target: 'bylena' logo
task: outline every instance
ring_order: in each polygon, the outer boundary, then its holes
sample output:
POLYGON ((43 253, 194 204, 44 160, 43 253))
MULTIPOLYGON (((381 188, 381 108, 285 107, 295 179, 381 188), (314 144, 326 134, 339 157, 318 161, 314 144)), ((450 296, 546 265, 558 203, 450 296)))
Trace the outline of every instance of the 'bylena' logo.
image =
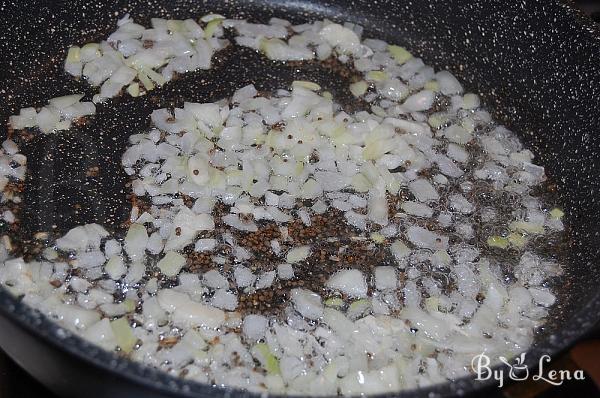
MULTIPOLYGON (((501 368, 492 370, 491 366, 491 360, 484 352, 472 358, 471 367, 477 376, 476 379, 481 381, 493 379, 497 381, 500 388, 504 386, 504 382, 505 378, 516 381, 520 381, 527 380, 530 376, 528 367, 525 363, 525 358, 526 354, 524 353, 514 359, 514 363, 510 363, 505 357, 499 357, 499 360, 508 367, 508 374, 505 374, 506 368, 501 368)), ((572 372, 569 370, 550 370, 546 372, 543 365, 551 360, 550 355, 543 355, 540 359, 538 366, 538 372, 531 377, 534 381, 543 381, 556 386, 561 385, 566 380, 584 380, 585 376, 582 370, 576 370, 572 372)))

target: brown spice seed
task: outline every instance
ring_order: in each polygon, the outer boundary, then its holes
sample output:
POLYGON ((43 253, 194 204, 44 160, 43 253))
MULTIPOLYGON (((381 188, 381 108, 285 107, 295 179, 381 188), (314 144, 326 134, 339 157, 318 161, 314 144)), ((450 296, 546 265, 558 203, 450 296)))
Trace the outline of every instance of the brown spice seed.
POLYGON ((58 288, 62 286, 62 282, 59 280, 52 280, 49 282, 53 287, 58 288))
POLYGON ((167 336, 159 340, 159 346, 165 348, 170 348, 172 347, 179 342, 179 337, 177 336, 167 336))

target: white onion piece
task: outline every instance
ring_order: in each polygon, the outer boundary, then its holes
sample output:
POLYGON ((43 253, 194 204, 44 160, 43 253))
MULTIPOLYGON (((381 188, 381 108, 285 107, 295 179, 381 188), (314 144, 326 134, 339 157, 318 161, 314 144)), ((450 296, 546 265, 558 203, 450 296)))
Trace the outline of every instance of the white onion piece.
POLYGON ((214 307, 223 309, 231 311, 235 310, 238 304, 238 298, 234 293, 230 292, 225 289, 218 289, 213 296, 211 300, 211 305, 214 307))
POLYGON ((446 249, 448 245, 448 237, 442 236, 427 230, 421 227, 417 226, 410 226, 407 231, 406 234, 407 237, 411 242, 420 247, 432 249, 446 249))
POLYGON ((296 263, 304 260, 310 255, 311 249, 310 251, 310 246, 300 246, 302 247, 297 247, 292 249, 287 253, 286 257, 286 261, 289 263, 296 263))
POLYGON ((217 328, 224 322, 225 318, 224 312, 218 309, 199 303, 191 301, 187 294, 177 292, 171 289, 160 290, 157 296, 160 307, 164 310, 170 313, 174 323, 184 326, 191 327, 196 327, 217 328))
POLYGON ((82 94, 76 94, 70 95, 60 97, 56 97, 49 100, 49 105, 60 111, 61 110, 66 108, 79 102, 84 95, 82 94))
POLYGON ((293 278, 294 277, 294 273, 293 266, 290 264, 285 263, 283 264, 279 264, 277 267, 277 274, 280 280, 288 280, 293 278))
POLYGON ((250 314, 244 318, 242 330, 246 337, 252 340, 258 340, 263 337, 268 326, 268 320, 265 316, 250 314))
POLYGON ((121 278, 125 274, 126 270, 126 266, 125 265, 122 257, 117 255, 113 255, 115 256, 110 257, 108 261, 105 266, 105 270, 111 279, 117 280, 121 278))
POLYGON ((397 279, 396 272, 394 267, 388 266, 380 266, 375 268, 375 285, 378 290, 393 289, 397 287, 397 279))
POLYGON ((213 219, 209 214, 195 214, 184 205, 173 219, 173 227, 165 245, 165 250, 179 250, 191 242, 199 231, 208 230, 213 230, 215 226, 213 219))
POLYGON ((211 288, 216 289, 220 289, 229 287, 229 283, 227 279, 216 270, 210 270, 203 275, 203 281, 205 285, 211 288))
POLYGON ((308 47, 294 47, 289 45, 282 40, 278 39, 265 39, 260 42, 259 47, 269 59, 280 61, 300 61, 314 59, 314 54, 308 47))
POLYGON ((465 197, 459 194, 455 194, 450 196, 450 208, 461 213, 466 214, 470 214, 475 210, 475 206, 469 202, 465 197))
POLYGON ((63 237, 57 240, 56 245, 59 249, 66 250, 84 250, 87 248, 96 249, 100 247, 101 238, 108 236, 108 232, 104 228, 97 224, 89 224, 73 228, 63 237))
POLYGON ((472 138, 472 134, 459 125, 450 125, 444 132, 444 136, 449 140, 455 143, 463 145, 469 142, 472 138))
POLYGON ((239 216, 233 214, 229 214, 222 218, 223 222, 230 226, 239 230, 253 232, 257 232, 258 228, 254 222, 248 221, 244 221, 240 220, 239 216))
POLYGON ((247 287, 253 285, 256 279, 256 277, 251 270, 247 268, 242 266, 238 266, 234 271, 234 276, 236 283, 238 287, 247 287))
POLYGON ((360 39, 353 31, 338 24, 329 24, 322 29, 319 33, 331 46, 335 48, 343 54, 358 54, 361 49, 360 46, 360 39))
POLYGON ((255 285, 256 289, 265 289, 270 287, 273 283, 276 276, 276 271, 268 271, 270 272, 266 272, 259 276, 257 280, 255 285))
POLYGON ((108 318, 105 318, 100 320, 96 323, 90 326, 86 329, 84 333, 84 337, 89 340, 101 347, 107 350, 113 350, 117 346, 117 342, 113 331, 110 325, 110 322, 108 318))
POLYGON ((129 256, 133 259, 135 259, 143 257, 147 244, 148 240, 148 235, 146 229, 143 225, 134 223, 130 226, 127 234, 125 238, 125 249, 129 256))
POLYGON ((380 192, 376 191, 372 191, 369 193, 368 204, 368 210, 367 217, 374 222, 381 225, 386 225, 388 222, 388 207, 386 198, 384 194, 380 192))
POLYGON ((163 274, 169 277, 172 277, 177 275, 186 263, 186 259, 180 254, 176 252, 172 251, 168 251, 163 258, 159 261, 157 265, 163 274))
POLYGON ((529 288, 530 293, 536 303, 542 306, 549 307, 553 305, 556 301, 556 297, 546 289, 533 288, 529 288))
POLYGON ((431 183, 424 179, 418 179, 409 183, 409 187, 411 191, 420 202, 426 202, 440 199, 439 198, 439 195, 436 190, 431 183))
POLYGON ((412 201, 406 201, 408 202, 403 202, 401 206, 404 211, 409 214, 421 217, 431 217, 433 214, 433 210, 428 206, 424 204, 412 201))
POLYGON ((341 270, 337 272, 328 280, 327 285, 330 288, 334 290, 338 290, 352 297, 362 298, 367 296, 367 286, 365 278, 359 270, 352 269, 350 270, 341 270))
POLYGON ((234 27, 240 35, 255 37, 260 36, 268 38, 286 38, 288 35, 287 29, 283 26, 273 25, 257 24, 249 23, 243 20, 227 20, 223 23, 228 27, 230 26, 234 27))
POLYGON ((196 241, 194 250, 198 252, 206 251, 210 251, 214 249, 215 248, 217 243, 215 239, 200 239, 196 241))
POLYGON ((321 302, 321 296, 309 290, 298 288, 290 290, 290 297, 297 311, 305 317, 309 319, 317 319, 323 316, 323 306, 321 302))
POLYGON ((440 87, 440 91, 445 95, 461 94, 463 90, 462 86, 458 80, 448 71, 439 71, 435 76, 436 80, 440 87))
POLYGON ((410 112, 421 111, 427 110, 431 108, 435 96, 434 92, 428 90, 424 90, 412 95, 406 99, 402 106, 410 112))

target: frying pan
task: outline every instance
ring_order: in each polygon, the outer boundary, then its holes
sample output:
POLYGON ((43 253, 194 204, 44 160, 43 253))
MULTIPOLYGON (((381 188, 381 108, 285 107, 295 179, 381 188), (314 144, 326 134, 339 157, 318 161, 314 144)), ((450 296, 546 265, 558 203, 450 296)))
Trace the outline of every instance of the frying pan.
MULTIPOLYGON (((43 105, 48 98, 83 91, 89 101, 94 90, 68 77, 61 69, 68 45, 100 40, 115 28, 116 19, 128 12, 137 22, 147 25, 151 17, 187 18, 211 12, 263 22, 274 16, 300 22, 322 18, 359 23, 365 27, 365 35, 404 45, 437 69, 448 68, 462 80, 468 89, 481 95, 497 119, 519 134, 557 186, 558 203, 566 209, 570 227, 569 247, 564 253, 565 273, 555 288, 560 299, 526 357, 526 364, 533 368, 542 354, 557 355, 591 330, 600 318, 600 166, 600 29, 569 5, 555 0, 521 1, 433 0, 429 1, 373 0, 315 0, 195 1, 119 0, 26 1, 10 0, 0 4, 0 120, 5 121, 21 107, 43 105)), ((100 107, 93 121, 66 134, 38 136, 20 145, 28 160, 28 173, 18 233, 24 255, 35 231, 63 233, 77 224, 96 222, 114 230, 127 216, 125 176, 119 165, 129 135, 147 129, 150 110, 160 107, 178 105, 183 101, 211 102, 232 94, 235 89, 252 82, 263 91, 287 85, 295 78, 313 79, 342 97, 346 89, 334 73, 315 69, 282 67, 263 60, 252 52, 237 49, 219 58, 213 70, 188 75, 151 95, 135 99, 124 96, 100 107), (99 166, 99 174, 91 177, 84 172, 91 166, 99 166)), ((0 346, 25 369, 51 389, 64 397, 236 397, 257 396, 243 391, 217 388, 174 378, 99 349, 64 330, 0 289, 0 346)), ((462 395, 490 388, 490 384, 465 378, 452 383, 401 393, 406 397, 462 395)))

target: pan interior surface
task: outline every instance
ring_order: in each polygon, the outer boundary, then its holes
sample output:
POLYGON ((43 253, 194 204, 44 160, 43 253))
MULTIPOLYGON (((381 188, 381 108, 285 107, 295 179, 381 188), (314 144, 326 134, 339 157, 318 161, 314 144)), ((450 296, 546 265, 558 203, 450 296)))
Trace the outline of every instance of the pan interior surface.
MULTIPOLYGON (((600 86, 598 34, 572 11, 555 2, 526 4, 524 10, 512 9, 504 2, 453 2, 455 13, 443 12, 448 2, 352 2, 352 7, 342 2, 168 2, 71 2, 63 4, 8 4, 8 11, 14 16, 3 31, 11 38, 0 43, 1 63, 12 66, 3 70, 0 90, 5 98, 0 114, 2 121, 25 106, 43 105, 48 98, 80 91, 91 99, 94 89, 63 74, 62 63, 68 45, 100 40, 113 30, 116 19, 127 12, 137 22, 147 26, 151 17, 183 18, 215 12, 265 23, 272 15, 299 23, 326 17, 340 22, 349 21, 364 25, 365 35, 404 45, 437 69, 450 68, 496 112, 494 116, 520 135, 556 184, 560 202, 566 210, 571 230, 571 242, 566 254, 566 275, 558 290, 559 300, 527 359, 531 365, 544 353, 555 354, 598 321, 598 294, 600 249, 597 243, 600 232, 600 203, 594 200, 600 192, 600 179, 597 174, 600 157, 600 119, 593 111, 600 108, 600 86)), ((156 108, 181 106, 183 101, 210 102, 232 95, 237 88, 252 83, 260 90, 270 91, 300 79, 317 81, 342 97, 348 94, 337 74, 319 69, 275 66, 250 51, 220 56, 212 70, 189 74, 139 101, 122 96, 100 111, 93 122, 66 135, 50 135, 30 141, 20 149, 30 160, 19 233, 25 247, 37 230, 52 230, 61 235, 76 225, 95 222, 116 229, 128 216, 126 177, 119 162, 130 135, 147 130, 150 112, 156 108), (99 166, 101 173, 91 176, 86 171, 99 166)), ((0 304, 24 324, 42 324, 39 333, 56 342, 55 327, 1 292, 0 304)), ((154 385, 188 394, 203 388, 193 383, 174 381, 160 373, 154 385)), ((73 343, 68 349, 100 362, 110 356, 71 336, 73 343)), ((149 370, 115 359, 116 366, 125 366, 139 378, 149 370)), ((475 389, 478 385, 462 380, 449 389, 475 389)))

